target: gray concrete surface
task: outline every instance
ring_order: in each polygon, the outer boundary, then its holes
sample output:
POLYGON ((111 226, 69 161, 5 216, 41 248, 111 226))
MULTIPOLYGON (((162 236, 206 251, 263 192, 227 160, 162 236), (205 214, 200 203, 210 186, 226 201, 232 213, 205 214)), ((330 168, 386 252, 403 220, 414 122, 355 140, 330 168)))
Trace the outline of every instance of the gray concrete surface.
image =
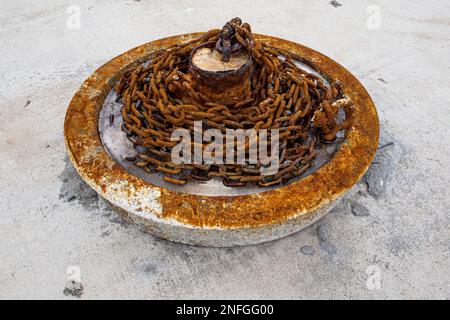
POLYGON ((450 1, 363 1, 337 0, 340 6, 327 0, 319 1, 144 1, 101 0, 93 1, 22 1, 2 0, 0 4, 0 169, 0 298, 88 299, 105 298, 341 298, 345 299, 450 298, 450 162, 450 33, 450 1), (382 130, 382 148, 369 172, 340 206, 317 224, 288 238, 257 246, 227 249, 200 248, 174 244, 154 238, 125 223, 80 181, 68 162, 63 137, 63 122, 66 108, 71 98, 84 79, 104 62, 130 48, 160 37, 218 27, 236 14, 251 23, 255 31, 289 39, 316 49, 340 62, 359 78, 371 94, 378 108, 382 130), (76 4, 82 12, 80 29, 67 28, 67 8, 76 4), (80 276, 83 290, 77 282, 80 276))

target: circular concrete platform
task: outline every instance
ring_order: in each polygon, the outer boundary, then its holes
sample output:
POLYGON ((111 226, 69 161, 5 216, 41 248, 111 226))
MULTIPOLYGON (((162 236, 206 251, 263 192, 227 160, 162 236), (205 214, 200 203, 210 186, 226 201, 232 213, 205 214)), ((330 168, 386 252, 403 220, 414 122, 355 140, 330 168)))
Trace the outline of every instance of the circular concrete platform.
POLYGON ((354 124, 343 142, 337 146, 331 157, 318 168, 297 180, 281 187, 244 193, 210 194, 166 187, 122 165, 104 145, 99 130, 102 126, 99 122, 101 112, 114 84, 126 68, 148 61, 154 52, 178 42, 184 42, 201 34, 194 33, 157 40, 133 49, 113 59, 97 70, 85 81, 72 100, 66 113, 65 126, 65 141, 71 161, 83 179, 130 222, 139 224, 150 233, 165 239, 194 245, 217 246, 231 246, 255 244, 280 238, 300 230, 321 218, 332 208, 335 201, 354 185, 369 167, 377 149, 379 132, 379 123, 375 107, 368 93, 357 79, 344 68, 329 58, 313 50, 296 43, 264 35, 255 35, 256 39, 291 52, 304 62, 311 61, 321 73, 342 83, 344 94, 354 102, 354 124))

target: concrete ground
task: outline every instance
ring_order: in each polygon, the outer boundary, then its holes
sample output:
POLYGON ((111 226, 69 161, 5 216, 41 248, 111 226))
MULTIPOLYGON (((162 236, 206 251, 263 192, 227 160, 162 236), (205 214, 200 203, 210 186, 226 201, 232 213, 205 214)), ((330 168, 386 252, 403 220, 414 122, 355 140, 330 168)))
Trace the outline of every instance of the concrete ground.
POLYGON ((0 6, 0 151, 0 298, 78 299, 117 298, 287 298, 400 299, 423 298, 450 299, 450 59, 450 2, 445 0, 423 1, 354 0, 288 1, 153 1, 98 0, 94 1, 25 1, 2 0, 0 6), (86 77, 106 61, 132 47, 165 36, 214 28, 237 15, 250 23, 255 32, 270 34, 305 44, 335 59, 357 76, 369 91, 378 109, 381 125, 381 148, 373 165, 353 194, 316 225, 282 240, 256 246, 226 249, 200 248, 174 244, 154 238, 127 224, 104 204, 77 176, 67 159, 63 135, 63 123, 67 104, 86 77), (83 291, 64 290, 69 273, 73 279, 81 278, 83 291))

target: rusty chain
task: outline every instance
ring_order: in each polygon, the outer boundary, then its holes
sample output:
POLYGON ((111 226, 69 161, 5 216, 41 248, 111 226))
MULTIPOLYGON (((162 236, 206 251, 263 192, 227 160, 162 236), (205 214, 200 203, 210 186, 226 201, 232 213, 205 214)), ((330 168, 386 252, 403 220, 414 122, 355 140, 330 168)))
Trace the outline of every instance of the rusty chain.
MULTIPOLYGON (((164 174, 164 180, 176 184, 183 185, 189 180, 206 181, 215 177, 221 179, 226 186, 241 187, 249 183, 255 183, 261 186, 272 186, 301 175, 310 167, 321 145, 336 140, 336 134, 341 130, 347 131, 352 121, 352 104, 343 97, 341 86, 337 80, 328 85, 320 78, 299 68, 295 63, 295 58, 293 54, 254 39, 249 25, 236 18, 226 24, 222 30, 212 30, 193 40, 172 46, 156 53, 148 65, 141 65, 127 70, 115 87, 119 99, 123 104, 122 112, 123 124, 122 129, 134 144, 145 148, 146 152, 127 158, 148 172, 160 172, 164 174), (208 165, 186 164, 176 165, 171 160, 171 149, 178 143, 171 140, 172 132, 179 128, 186 128, 193 134, 195 120, 203 120, 204 129, 214 128, 225 132, 226 128, 238 129, 280 129, 280 171, 272 176, 261 176, 260 171, 261 165, 239 164, 208 165), (205 42, 216 44, 217 50, 221 52, 224 60, 229 59, 229 54, 242 49, 246 49, 254 61, 255 69, 251 81, 251 91, 245 100, 230 106, 223 105, 209 101, 193 88, 186 76, 189 66, 189 55, 194 48, 205 42), (346 118, 342 123, 337 122, 337 114, 339 109, 345 109, 346 118), (179 97, 178 92, 185 92, 189 97, 189 102, 179 97)), ((244 147, 247 153, 250 144, 256 141, 247 141, 244 147)), ((238 148, 235 142, 231 147, 238 148)))

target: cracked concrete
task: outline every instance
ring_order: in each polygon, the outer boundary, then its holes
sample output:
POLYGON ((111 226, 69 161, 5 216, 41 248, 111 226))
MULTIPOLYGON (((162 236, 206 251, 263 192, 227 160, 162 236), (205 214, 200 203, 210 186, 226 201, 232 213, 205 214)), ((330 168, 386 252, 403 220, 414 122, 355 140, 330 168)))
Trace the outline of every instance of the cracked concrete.
POLYGON ((422 1, 331 1, 342 6, 325 1, 264 1, 256 5, 235 1, 219 1, 214 5, 201 1, 112 1, 16 1, 4 0, 0 6, 0 109, 3 121, 0 130, 0 189, 2 193, 0 204, 0 298, 88 299, 105 298, 308 298, 379 299, 450 298, 450 190, 450 146, 447 139, 450 134, 450 67, 450 43, 449 2, 442 0, 429 4, 422 1), (144 42, 170 35, 210 29, 237 15, 252 24, 255 32, 271 34, 307 45, 335 59, 358 77, 370 93, 378 109, 382 129, 380 147, 374 163, 366 175, 333 211, 317 224, 287 238, 256 246, 222 249, 193 247, 171 243, 145 234, 122 219, 80 179, 67 160, 63 137, 63 123, 66 108, 74 93, 88 75, 109 59, 144 42), (67 29, 67 8, 73 5, 79 6, 81 14, 80 29, 67 29), (380 13, 380 29, 372 28, 368 22, 375 3, 380 13), (380 287, 371 287, 374 277, 379 277, 380 287), (319 236, 316 229, 320 225, 327 233, 319 236), (71 269, 79 270, 79 274, 67 275, 71 269), (64 295, 66 285, 74 294, 64 295))

